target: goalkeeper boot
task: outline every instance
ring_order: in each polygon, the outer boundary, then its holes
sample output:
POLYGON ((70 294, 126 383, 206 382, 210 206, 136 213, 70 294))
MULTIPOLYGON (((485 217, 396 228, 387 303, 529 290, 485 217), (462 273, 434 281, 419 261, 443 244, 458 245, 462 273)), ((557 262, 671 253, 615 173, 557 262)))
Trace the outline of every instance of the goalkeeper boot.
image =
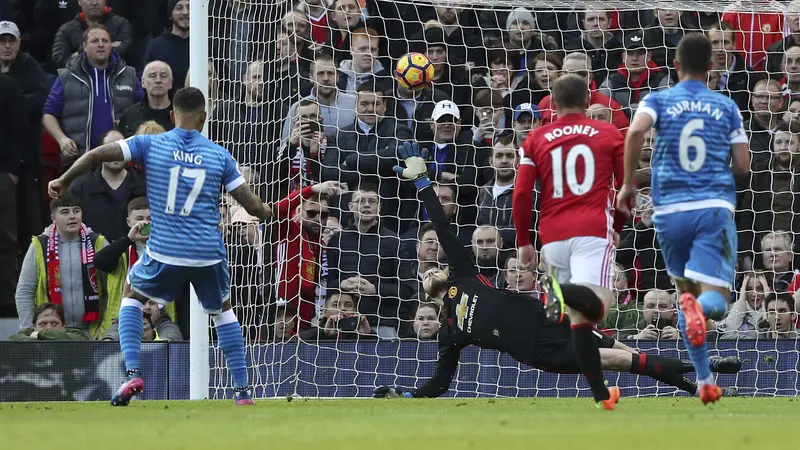
POLYGON ((551 323, 558 324, 562 323, 565 313, 565 305, 563 295, 559 284, 556 279, 548 275, 543 275, 540 279, 540 284, 543 294, 543 299, 545 315, 546 320, 551 323))
POLYGON ((733 387, 726 387, 728 388, 723 388, 723 397, 738 397, 740 396, 737 389, 733 387))
POLYGON ((692 293, 683 293, 680 298, 680 306, 685 318, 685 335, 689 343, 695 347, 699 347, 705 344, 706 334, 706 319, 703 313, 702 307, 692 293))
POLYGON ((118 390, 112 397, 111 402, 111 406, 127 406, 132 398, 133 397, 143 392, 144 386, 143 380, 139 375, 138 371, 135 371, 128 375, 128 379, 118 390))
POLYGON ((724 394, 723 390, 715 384, 705 384, 699 387, 698 392, 700 398, 704 405, 715 402, 722 398, 724 394))
POLYGON ((728 356, 726 357, 713 357, 709 358, 710 368, 712 372, 727 374, 734 374, 739 372, 743 363, 740 358, 736 356, 728 356))
POLYGON ((609 387, 608 390, 610 395, 609 399, 597 402, 598 409, 613 410, 615 409, 615 406, 619 401, 621 395, 620 391, 618 387, 609 387))
POLYGON ((234 401, 237 406, 249 406, 254 405, 254 402, 251 387, 246 387, 244 388, 235 389, 234 401))

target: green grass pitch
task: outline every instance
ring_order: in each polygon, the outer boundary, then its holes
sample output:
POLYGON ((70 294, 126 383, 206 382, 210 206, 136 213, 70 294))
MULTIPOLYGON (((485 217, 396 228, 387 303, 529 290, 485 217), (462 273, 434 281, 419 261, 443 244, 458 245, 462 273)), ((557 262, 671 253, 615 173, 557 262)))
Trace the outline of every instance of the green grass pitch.
POLYGON ((236 407, 230 401, 134 401, 128 408, 112 408, 106 403, 0 403, 0 448, 11 450, 62 449, 159 450, 176 449, 198 450, 281 449, 316 450, 449 449, 624 450, 764 449, 779 450, 796 447, 800 415, 800 398, 731 398, 711 407, 704 407, 698 399, 682 398, 622 399, 615 412, 597 410, 590 399, 526 399, 451 399, 429 400, 403 399, 327 400, 263 400, 249 408, 236 407))

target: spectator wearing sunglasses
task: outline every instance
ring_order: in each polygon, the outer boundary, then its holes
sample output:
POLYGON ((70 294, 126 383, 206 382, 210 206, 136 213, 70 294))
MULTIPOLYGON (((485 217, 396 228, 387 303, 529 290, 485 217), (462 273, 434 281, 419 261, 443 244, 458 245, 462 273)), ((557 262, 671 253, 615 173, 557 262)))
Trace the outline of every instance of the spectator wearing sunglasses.
POLYGON ((316 284, 318 277, 319 264, 321 251, 320 237, 329 215, 328 204, 342 192, 340 182, 328 181, 310 186, 294 192, 277 203, 273 209, 277 239, 275 248, 276 286, 276 296, 279 301, 285 301, 298 312, 298 329, 308 328, 315 313, 316 284))

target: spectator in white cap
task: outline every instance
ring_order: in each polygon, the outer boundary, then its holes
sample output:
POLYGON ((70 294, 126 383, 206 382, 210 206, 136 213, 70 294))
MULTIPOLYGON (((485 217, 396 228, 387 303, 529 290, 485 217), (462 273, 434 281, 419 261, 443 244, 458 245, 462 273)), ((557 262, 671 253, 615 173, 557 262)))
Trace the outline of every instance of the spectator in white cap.
POLYGON ((514 108, 513 115, 512 128, 515 134, 515 144, 516 148, 520 148, 522 144, 527 137, 530 131, 540 126, 541 124, 541 115, 537 105, 529 103, 521 103, 514 108))
POLYGON ((456 220, 460 223, 468 223, 464 220, 474 219, 476 212, 475 206, 477 179, 477 167, 482 166, 476 158, 475 148, 471 143, 471 133, 469 129, 462 131, 461 122, 462 116, 459 108, 453 101, 445 100, 437 103, 432 113, 433 143, 420 143, 420 147, 429 149, 429 178, 441 184, 452 184, 457 186, 456 196, 459 207, 459 216, 456 220), (472 210, 470 215, 470 205, 472 210))

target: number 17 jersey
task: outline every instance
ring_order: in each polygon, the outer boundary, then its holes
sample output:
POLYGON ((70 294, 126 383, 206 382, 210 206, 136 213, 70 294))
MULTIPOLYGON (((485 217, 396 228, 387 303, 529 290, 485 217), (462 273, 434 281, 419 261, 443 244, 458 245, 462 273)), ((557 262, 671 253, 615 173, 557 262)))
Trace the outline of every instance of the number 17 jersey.
POLYGON ((734 212, 736 201, 736 191, 733 173, 730 167, 731 144, 748 142, 741 115, 735 102, 724 95, 709 90, 704 82, 688 80, 679 83, 673 88, 648 94, 640 103, 636 114, 646 114, 652 117, 656 131, 656 142, 652 158, 652 198, 656 212, 665 213, 713 207, 722 207, 734 212))
POLYGON ((139 135, 120 142, 125 158, 145 167, 147 196, 152 218, 151 236, 147 243, 147 252, 154 260, 175 266, 196 267, 210 266, 226 260, 226 252, 219 227, 220 223, 220 199, 223 187, 229 192, 245 183, 235 161, 227 150, 213 143, 198 132, 176 128, 168 132, 156 135, 139 135))
POLYGON ((621 185, 624 172, 623 154, 624 150, 623 136, 614 125, 589 118, 581 114, 568 114, 547 125, 534 129, 522 145, 520 164, 534 165, 541 192, 540 200, 539 239, 543 245, 551 242, 567 240, 576 237, 590 237, 611 238, 615 223, 613 215, 614 184, 621 185))

